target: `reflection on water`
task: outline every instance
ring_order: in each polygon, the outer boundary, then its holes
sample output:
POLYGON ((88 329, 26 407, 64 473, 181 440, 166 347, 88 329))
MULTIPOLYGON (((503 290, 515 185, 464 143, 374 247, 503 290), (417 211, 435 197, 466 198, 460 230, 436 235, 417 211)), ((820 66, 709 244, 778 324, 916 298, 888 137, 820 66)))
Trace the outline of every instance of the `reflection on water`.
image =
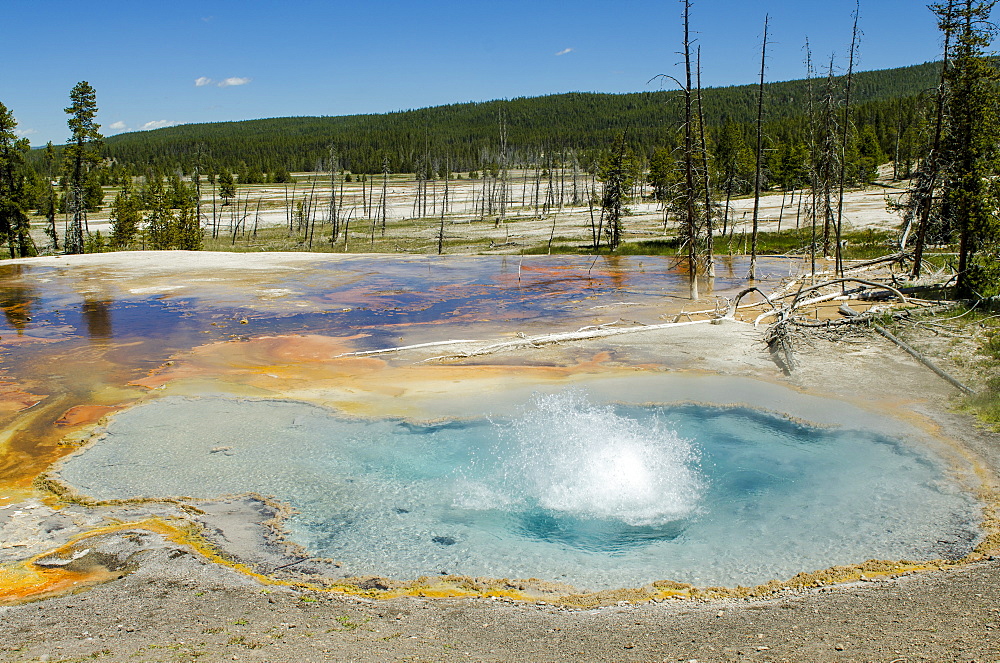
MULTIPOLYGON (((7 287, 0 288, 0 310, 2 310, 8 326, 13 329, 20 335, 32 320, 32 308, 38 297, 36 289, 29 279, 18 278, 7 287)), ((28 272, 24 265, 9 265, 8 269, 12 277, 24 277, 28 272)))
POLYGON ((110 339, 113 335, 111 312, 112 303, 107 301, 85 300, 82 306, 82 315, 86 325, 87 330, 87 334, 90 338, 95 340, 102 339, 110 339))

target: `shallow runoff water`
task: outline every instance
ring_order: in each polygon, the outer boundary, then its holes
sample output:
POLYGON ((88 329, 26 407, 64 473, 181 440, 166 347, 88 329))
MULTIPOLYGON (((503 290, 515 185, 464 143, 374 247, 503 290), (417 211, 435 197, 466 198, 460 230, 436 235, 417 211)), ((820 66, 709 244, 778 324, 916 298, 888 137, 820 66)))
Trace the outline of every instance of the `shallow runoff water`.
POLYGON ((433 423, 345 418, 315 406, 290 401, 168 397, 123 412, 112 421, 103 440, 63 463, 61 478, 85 493, 100 499, 174 495, 202 498, 251 491, 274 495, 297 510, 287 524, 290 536, 313 556, 335 558, 342 576, 371 575, 402 579, 441 574, 539 579, 563 582, 590 590, 641 585, 663 578, 701 585, 747 585, 865 559, 925 559, 965 554, 978 536, 976 503, 947 478, 944 465, 930 453, 876 431, 812 425, 747 407, 613 404, 579 389, 536 394, 510 411, 433 423))

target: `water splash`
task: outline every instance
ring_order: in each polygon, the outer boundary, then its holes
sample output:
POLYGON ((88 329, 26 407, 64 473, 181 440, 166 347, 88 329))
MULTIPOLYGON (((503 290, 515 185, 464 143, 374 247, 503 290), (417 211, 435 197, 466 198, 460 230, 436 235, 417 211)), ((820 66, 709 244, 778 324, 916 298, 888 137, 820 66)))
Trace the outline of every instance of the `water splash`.
POLYGON ((691 442, 681 438, 657 419, 643 422, 617 414, 612 406, 592 404, 579 390, 545 395, 535 395, 522 413, 501 431, 501 437, 509 447, 509 461, 505 463, 507 486, 545 510, 580 518, 615 519, 633 526, 660 526, 691 515, 696 509, 703 490, 703 482, 698 467, 699 454, 691 442))

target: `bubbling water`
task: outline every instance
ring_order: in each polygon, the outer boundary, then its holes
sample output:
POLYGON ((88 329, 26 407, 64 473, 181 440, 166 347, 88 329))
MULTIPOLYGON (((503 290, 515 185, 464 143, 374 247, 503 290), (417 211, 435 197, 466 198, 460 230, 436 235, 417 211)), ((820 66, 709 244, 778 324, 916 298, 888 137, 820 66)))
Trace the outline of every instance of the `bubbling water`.
MULTIPOLYGON (((665 525, 691 515, 695 510, 704 485, 697 469, 698 453, 690 441, 682 439, 656 419, 643 422, 617 414, 611 406, 591 404, 581 391, 569 391, 546 395, 536 395, 518 418, 495 425, 501 442, 492 459, 503 474, 497 478, 508 493, 507 503, 519 501, 561 515, 582 518, 619 520, 629 525, 652 527, 665 525)), ((470 500, 461 502, 467 508, 476 506, 470 500)), ((496 496, 484 505, 492 509, 496 496)))

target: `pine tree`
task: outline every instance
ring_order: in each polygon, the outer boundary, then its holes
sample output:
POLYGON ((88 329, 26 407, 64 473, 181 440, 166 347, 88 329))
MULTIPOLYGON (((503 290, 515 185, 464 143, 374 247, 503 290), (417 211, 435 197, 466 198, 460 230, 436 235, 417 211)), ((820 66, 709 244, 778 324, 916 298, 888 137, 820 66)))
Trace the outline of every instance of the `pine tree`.
POLYGON ((48 141, 44 153, 44 161, 46 182, 45 193, 45 198, 42 209, 46 217, 45 233, 50 238, 54 250, 59 250, 59 241, 56 226, 56 195, 52 187, 52 183, 56 161, 56 153, 53 145, 51 141, 48 141))
POLYGON ((130 184, 123 183, 122 189, 116 196, 111 205, 111 213, 110 217, 111 227, 110 245, 113 250, 126 250, 132 247, 137 237, 142 217, 137 198, 131 190, 130 184))
POLYGON ((90 170, 100 160, 98 149, 103 136, 98 132, 100 125, 95 122, 97 110, 95 90, 85 81, 81 81, 70 92, 71 105, 64 110, 69 116, 68 125, 71 131, 71 138, 64 151, 64 163, 67 168, 68 183, 70 188, 68 206, 72 219, 68 235, 65 242, 67 253, 81 253, 85 251, 84 238, 87 223, 86 190, 87 176, 90 170))
POLYGON ((149 185, 148 192, 149 200, 146 204, 148 208, 146 219, 146 231, 150 250, 165 250, 170 248, 174 243, 175 218, 168 204, 161 180, 156 177, 149 185))
POLYGON ((996 32, 988 18, 997 0, 963 0, 954 11, 955 45, 946 76, 950 100, 950 117, 942 149, 946 172, 942 195, 942 215, 959 238, 958 290, 962 296, 990 297, 1000 291, 1000 220, 998 216, 1000 197, 995 179, 998 163, 998 145, 1000 141, 999 92, 1000 72, 985 52, 996 32))
POLYGON ((726 198, 723 213, 723 235, 727 230, 730 203, 733 196, 747 192, 754 165, 753 156, 746 145, 742 134, 735 123, 727 122, 719 129, 714 145, 714 154, 717 171, 716 179, 726 198))
POLYGON ((25 177, 25 154, 28 149, 27 139, 18 139, 14 131, 17 125, 12 113, 0 102, 0 240, 7 242, 11 258, 28 256, 34 253, 29 230, 29 221, 27 213, 27 195, 25 177))
POLYGON ((192 201, 188 201, 180 207, 174 219, 175 228, 172 234, 177 249, 193 251, 200 250, 203 244, 203 235, 195 206, 192 201))
POLYGON ((222 172, 217 179, 219 191, 219 197, 223 199, 223 206, 229 205, 231 200, 236 194, 236 183, 231 173, 227 171, 222 172))
POLYGON ((669 191, 676 177, 676 167, 673 156, 667 148, 657 148, 650 157, 647 179, 648 184, 653 187, 653 198, 658 201, 666 201, 669 196, 669 191))
POLYGON ((600 177, 604 184, 602 199, 602 218, 607 220, 606 230, 608 238, 608 248, 613 251, 618 248, 622 240, 623 230, 622 217, 625 212, 624 204, 627 193, 632 184, 631 161, 626 149, 625 135, 621 134, 615 144, 606 162, 601 170, 600 177))

